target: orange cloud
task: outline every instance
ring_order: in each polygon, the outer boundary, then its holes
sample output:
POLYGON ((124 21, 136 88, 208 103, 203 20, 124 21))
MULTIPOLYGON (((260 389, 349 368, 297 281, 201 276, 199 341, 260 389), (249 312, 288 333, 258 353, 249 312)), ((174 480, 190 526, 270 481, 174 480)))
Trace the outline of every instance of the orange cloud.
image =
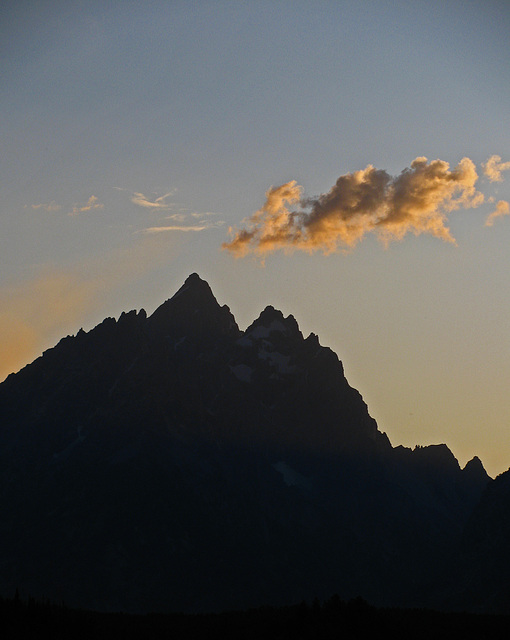
POLYGON ((486 163, 482 165, 484 168, 484 172, 491 182, 501 182, 503 179, 502 174, 501 176, 502 171, 510 170, 510 162, 501 162, 501 157, 498 155, 493 155, 488 159, 486 163))
POLYGON ((110 313, 112 290, 142 276, 146 273, 168 262, 168 242, 158 242, 158 236, 148 235, 129 249, 119 250, 104 258, 64 267, 53 266, 44 268, 30 279, 0 287, 0 381, 10 373, 17 370, 40 355, 44 349, 52 347, 62 336, 75 332, 85 324, 101 320, 110 313))
POLYGON ((485 222, 485 226, 492 226, 496 218, 506 215, 510 215, 510 203, 501 199, 497 204, 495 209, 488 217, 485 222))
POLYGON ((58 338, 67 327, 77 322, 91 305, 99 287, 99 282, 88 281, 75 274, 52 271, 46 271, 33 279, 13 287, 1 288, 0 293, 0 318, 0 380, 27 362, 31 361, 41 353, 41 346, 53 337, 58 338))
POLYGON ((38 349, 39 335, 29 323, 20 322, 20 320, 15 313, 5 312, 0 312, 0 333, 2 336, 0 343, 0 382, 10 373, 19 369, 21 365, 32 360, 39 354, 38 349))
POLYGON ((245 221, 241 229, 230 229, 232 241, 223 243, 222 247, 238 256, 254 253, 262 255, 279 249, 313 251, 320 250, 326 254, 334 252, 340 247, 354 247, 367 233, 374 232, 384 243, 401 239, 408 233, 420 234, 426 233, 450 242, 455 242, 446 224, 448 212, 459 208, 478 207, 484 200, 484 195, 474 188, 478 177, 474 163, 469 158, 465 158, 451 171, 448 163, 441 160, 428 161, 423 157, 418 157, 395 178, 371 165, 362 170, 340 176, 330 191, 315 198, 302 199, 302 188, 294 181, 268 190, 264 206, 245 221))

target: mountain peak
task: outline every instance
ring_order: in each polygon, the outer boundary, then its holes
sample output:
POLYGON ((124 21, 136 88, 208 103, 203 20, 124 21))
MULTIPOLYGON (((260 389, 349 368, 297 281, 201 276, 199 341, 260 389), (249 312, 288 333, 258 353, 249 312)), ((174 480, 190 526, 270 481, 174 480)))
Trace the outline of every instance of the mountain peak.
POLYGON ((490 478, 487 473, 480 459, 476 455, 472 459, 467 462, 465 466, 462 470, 463 475, 468 478, 472 480, 481 481, 488 481, 490 478))
POLYGON ((272 332, 278 332, 289 336, 302 338, 303 337, 299 329, 298 323, 292 315, 285 317, 282 312, 271 305, 267 305, 259 316, 246 330, 246 335, 265 337, 272 332))
POLYGON ((175 299, 184 294, 188 296, 207 298, 212 298, 216 302, 214 295, 209 284, 196 273, 191 273, 186 279, 184 283, 172 297, 171 299, 175 299))
POLYGON ((205 338, 209 332, 212 335, 232 333, 236 335, 240 332, 237 324, 227 305, 220 306, 217 301, 208 283, 200 278, 197 273, 192 273, 176 293, 159 307, 155 311, 149 319, 150 325, 155 332, 165 335, 174 334, 180 337, 192 335, 196 337, 200 335, 205 338))

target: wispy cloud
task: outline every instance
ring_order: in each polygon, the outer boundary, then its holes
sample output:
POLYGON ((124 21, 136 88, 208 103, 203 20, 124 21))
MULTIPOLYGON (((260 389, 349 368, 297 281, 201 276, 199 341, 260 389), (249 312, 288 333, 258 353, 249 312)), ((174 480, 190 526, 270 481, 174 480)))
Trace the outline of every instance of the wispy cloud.
MULTIPOLYGON (((218 221, 212 222, 210 218, 219 214, 211 212, 191 212, 180 204, 178 211, 160 218, 156 224, 136 232, 150 235, 174 232, 199 232, 223 225, 224 221, 218 221), (166 221, 171 221, 173 224, 166 224, 166 221)), ((161 196, 151 199, 140 192, 131 192, 131 201, 138 206, 158 212, 161 212, 175 208, 177 204, 167 200, 176 194, 176 188, 161 196)), ((117 187, 113 187, 117 190, 122 191, 129 191, 128 189, 117 187)))
MULTIPOLYGON (((96 209, 100 209, 104 208, 104 204, 100 203, 95 195, 91 195, 86 203, 74 203, 71 210, 68 215, 73 216, 80 215, 78 214, 96 209)), ((42 210, 48 212, 56 212, 62 210, 62 205, 58 204, 54 199, 50 203, 42 203, 31 205, 32 210, 42 210)))
POLYGON ((173 220, 179 222, 184 222, 188 217, 188 215, 183 213, 177 213, 167 216, 165 216, 164 220, 173 220))
POLYGON ((135 204, 142 207, 146 208, 155 209, 169 209, 173 206, 172 203, 167 202, 167 199, 173 195, 175 191, 171 191, 153 200, 151 200, 142 193, 138 192, 134 192, 131 197, 131 201, 135 204))
POLYGON ((510 203, 507 201, 499 200, 494 211, 486 218, 485 226, 492 226, 496 218, 507 215, 510 215, 510 203))
POLYGON ((362 170, 340 176, 335 184, 327 193, 311 198, 303 198, 303 188, 293 181, 268 190, 263 207, 245 221, 241 229, 230 228, 231 240, 221 246, 237 256, 253 253, 261 255, 280 249, 288 251, 301 250, 312 252, 319 250, 326 254, 331 253, 342 247, 353 247, 368 233, 374 232, 385 244, 393 240, 400 240, 408 233, 419 235, 425 233, 452 243, 456 243, 447 225, 447 213, 460 208, 478 207, 484 200, 484 195, 475 188, 478 177, 475 165, 469 158, 465 158, 453 169, 444 161, 438 159, 430 162, 424 157, 418 157, 397 176, 391 176, 384 170, 379 170, 370 165, 362 170))
POLYGON ((82 204, 78 203, 74 204, 72 210, 69 214, 73 216, 78 215, 81 213, 97 209, 101 209, 104 208, 104 204, 100 203, 96 196, 92 195, 86 203, 82 204))
POLYGON ((179 225, 167 225, 150 227, 144 230, 144 233, 152 234, 176 231, 185 232, 200 232, 209 229, 219 227, 225 223, 222 221, 212 222, 202 221, 198 224, 188 225, 183 224, 179 225))
POLYGON ((172 225, 174 226, 168 226, 150 227, 144 230, 145 233, 155 233, 175 231, 183 231, 185 232, 190 231, 197 232, 205 230, 210 227, 205 225, 185 226, 172 225))
POLYGON ((42 203, 34 205, 31 205, 31 208, 35 210, 41 209, 48 212, 54 212, 59 211, 62 207, 53 200, 51 202, 47 203, 42 203))
POLYGON ((493 155, 482 165, 484 169, 484 174, 488 177, 491 182, 501 182, 503 179, 502 172, 505 171, 510 170, 510 162, 502 162, 500 155, 493 155))

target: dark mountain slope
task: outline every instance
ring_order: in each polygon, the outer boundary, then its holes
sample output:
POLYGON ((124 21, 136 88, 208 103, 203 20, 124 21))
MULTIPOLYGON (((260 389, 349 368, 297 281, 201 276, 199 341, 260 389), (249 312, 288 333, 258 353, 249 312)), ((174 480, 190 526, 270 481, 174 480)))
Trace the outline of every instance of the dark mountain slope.
POLYGON ((433 602, 443 567, 488 479, 480 463, 472 460, 463 471, 445 445, 410 449, 394 448, 372 419, 360 394, 348 385, 338 357, 312 334, 304 339, 294 318, 269 307, 242 333, 228 308, 217 303, 207 283, 193 273, 175 295, 147 318, 144 311, 122 314, 118 321, 108 318, 90 332, 66 338, 0 386, 0 495, 3 512, 0 527, 0 589, 9 595, 17 586, 34 595, 61 598, 72 604, 103 609, 146 610, 199 610, 287 603, 337 592, 345 598, 360 594, 378 604, 416 604, 433 602))
POLYGON ((510 471, 507 471, 488 484, 466 525, 456 559, 454 579, 446 601, 451 608, 481 612, 507 613, 510 609, 510 471))

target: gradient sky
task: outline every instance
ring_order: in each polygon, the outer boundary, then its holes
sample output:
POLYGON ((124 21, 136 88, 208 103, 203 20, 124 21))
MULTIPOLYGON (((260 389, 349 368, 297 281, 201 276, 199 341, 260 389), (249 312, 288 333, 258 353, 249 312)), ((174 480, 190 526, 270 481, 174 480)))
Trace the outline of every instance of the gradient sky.
POLYGON ((507 1, 277 1, 29 2, 3 2, 0 11, 0 123, 1 136, 0 261, 0 379, 27 364, 62 337, 134 308, 151 311, 173 294, 192 271, 209 282, 220 304, 228 304, 243 330, 269 303, 295 316, 305 336, 312 331, 341 357, 349 383, 361 392, 373 416, 394 445, 447 443, 462 464, 477 454, 493 477, 510 466, 510 287, 510 214, 510 44, 510 7, 507 1), (469 207, 439 198, 433 213, 456 243, 414 226, 403 230, 401 239, 383 243, 376 233, 393 200, 387 193, 357 242, 308 251, 286 240, 269 253, 257 253, 255 245, 243 258, 221 248, 242 228, 258 232, 267 190, 295 180, 309 208, 298 202, 280 211, 285 222, 295 209, 302 211, 302 221, 340 178, 373 165, 394 185, 417 156, 442 161, 444 185, 465 156, 476 167, 478 204, 469 207), (485 174, 484 165, 492 156, 500 156, 500 181, 485 174))

